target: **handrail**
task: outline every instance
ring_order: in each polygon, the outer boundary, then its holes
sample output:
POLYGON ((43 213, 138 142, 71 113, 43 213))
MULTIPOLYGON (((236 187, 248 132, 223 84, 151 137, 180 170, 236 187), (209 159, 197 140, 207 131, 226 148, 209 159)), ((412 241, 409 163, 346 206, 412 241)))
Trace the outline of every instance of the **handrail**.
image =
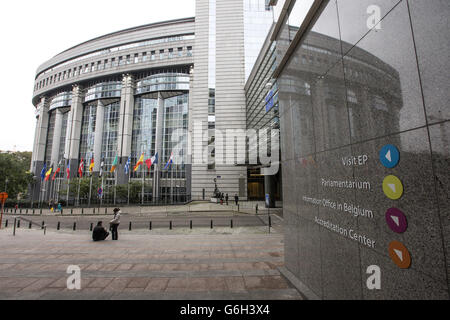
POLYGON ((37 226, 44 230, 44 235, 46 235, 46 228, 47 226, 45 224, 41 225, 36 223, 31 220, 18 216, 14 216, 14 221, 13 236, 15 236, 16 231, 16 227, 18 220, 29 222, 32 226, 33 225, 37 226))

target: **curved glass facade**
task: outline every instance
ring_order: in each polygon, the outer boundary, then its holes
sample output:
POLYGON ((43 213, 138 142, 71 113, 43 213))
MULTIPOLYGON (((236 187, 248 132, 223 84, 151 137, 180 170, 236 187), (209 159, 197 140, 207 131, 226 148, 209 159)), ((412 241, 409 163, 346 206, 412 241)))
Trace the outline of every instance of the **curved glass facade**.
POLYGON ((178 73, 162 73, 149 76, 137 82, 136 87, 135 94, 142 94, 151 92, 166 91, 189 90, 189 84, 190 78, 188 74, 178 73))
POLYGON ((81 127, 80 150, 79 155, 79 160, 84 159, 84 173, 88 172, 89 168, 88 164, 93 156, 94 152, 94 145, 96 125, 97 102, 93 102, 84 106, 82 122, 81 127))
POLYGON ((63 107, 71 106, 72 102, 72 92, 63 92, 58 94, 52 99, 52 100, 50 104, 49 110, 53 110, 58 108, 63 107))
POLYGON ((110 81, 108 82, 104 82, 96 84, 88 88, 86 94, 84 102, 86 102, 103 98, 120 98, 121 95, 122 83, 121 81, 110 81))
MULTIPOLYGON (((149 98, 137 97, 136 96, 133 119, 132 144, 132 162, 135 163, 143 152, 148 159, 156 153, 156 124, 158 108, 158 100, 149 98)), ((143 174, 139 171, 137 172, 132 172, 132 177, 137 178, 141 178, 143 174)), ((153 177, 153 170, 151 173, 151 177, 153 177)))

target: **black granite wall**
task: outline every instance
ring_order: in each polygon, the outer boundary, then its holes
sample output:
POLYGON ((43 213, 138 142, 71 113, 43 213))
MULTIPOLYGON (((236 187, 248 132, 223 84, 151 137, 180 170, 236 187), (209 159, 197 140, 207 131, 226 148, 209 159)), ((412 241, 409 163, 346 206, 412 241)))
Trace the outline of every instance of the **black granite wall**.
POLYGON ((449 299, 450 251, 450 155, 449 58, 450 46, 449 27, 450 7, 448 0, 383 1, 379 0, 332 0, 325 3, 306 36, 293 55, 279 77, 284 216, 286 224, 285 255, 287 269, 321 299, 449 299), (381 289, 369 290, 367 268, 373 264, 381 268, 381 289), (391 208, 401 210, 407 222, 393 218, 391 208), (376 25, 371 23, 378 7, 382 20, 376 25), (351 205, 361 210, 354 214, 344 209, 351 205), (381 150, 388 145, 395 146, 390 154, 381 150), (356 157, 350 165, 343 163, 350 157, 356 157), (395 149, 399 150, 399 162, 395 161, 395 149), (388 176, 395 176, 399 180, 389 180, 388 176))

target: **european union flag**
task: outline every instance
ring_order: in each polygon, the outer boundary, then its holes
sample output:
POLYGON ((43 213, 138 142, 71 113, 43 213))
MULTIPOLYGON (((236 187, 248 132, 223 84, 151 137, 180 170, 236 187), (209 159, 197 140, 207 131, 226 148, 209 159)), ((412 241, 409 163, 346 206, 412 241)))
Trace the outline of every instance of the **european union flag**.
POLYGON ((47 166, 46 168, 46 163, 44 163, 44 166, 42 170, 40 175, 42 180, 46 179, 45 178, 45 177, 47 170, 46 171, 47 166))

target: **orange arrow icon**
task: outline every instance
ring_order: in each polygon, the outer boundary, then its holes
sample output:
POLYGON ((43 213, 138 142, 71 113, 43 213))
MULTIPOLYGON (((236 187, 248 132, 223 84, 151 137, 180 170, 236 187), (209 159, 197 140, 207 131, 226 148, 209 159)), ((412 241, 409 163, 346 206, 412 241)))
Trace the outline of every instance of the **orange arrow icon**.
POLYGON ((410 267, 411 263, 411 258, 410 254, 408 250, 402 243, 397 241, 394 241, 390 243, 389 248, 389 255, 396 265, 402 269, 407 269, 410 267))

